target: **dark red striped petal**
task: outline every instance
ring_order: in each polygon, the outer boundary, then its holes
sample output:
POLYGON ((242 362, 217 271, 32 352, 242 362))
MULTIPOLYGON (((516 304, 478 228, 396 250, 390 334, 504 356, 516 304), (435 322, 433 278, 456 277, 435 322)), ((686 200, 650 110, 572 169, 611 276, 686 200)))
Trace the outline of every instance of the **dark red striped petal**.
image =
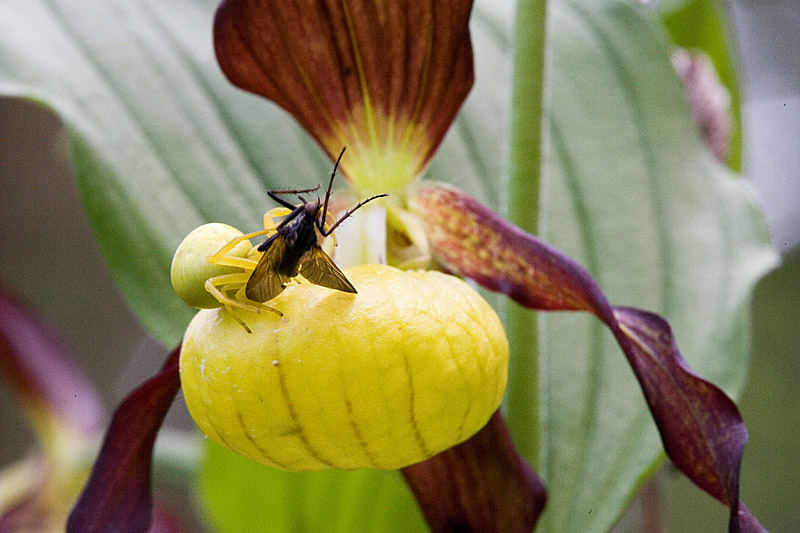
POLYGON ((657 425, 666 451, 673 463, 701 488, 731 508, 731 529, 759 531, 758 523, 739 502, 739 467, 747 432, 735 404, 717 387, 693 373, 686 364, 678 350, 667 322, 659 316, 641 310, 611 306, 599 287, 586 270, 562 253, 516 227, 465 193, 449 186, 431 185, 417 189, 410 198, 411 205, 424 222, 434 258, 446 268, 471 278, 488 288, 506 294, 524 306, 544 310, 577 310, 592 312, 611 329, 635 372, 657 425))
POLYGON ((151 469, 152 453, 156 435, 171 404, 180 387, 178 363, 180 348, 176 348, 170 355, 160 371, 130 394, 117 409, 114 414, 89 480, 71 513, 67 525, 67 532, 113 531, 118 532, 142 532, 147 530, 152 521, 153 507, 151 488, 151 469))
POLYGON ((531 532, 546 503, 545 487, 530 467, 516 451, 499 409, 483 429, 468 440, 423 462, 404 468, 403 475, 414 493, 433 532, 473 531, 490 532, 531 532))
POLYGON ((473 58, 468 26, 472 0, 406 0, 367 2, 356 0, 317 0, 305 2, 287 2, 279 0, 226 0, 218 10, 213 31, 217 60, 229 80, 239 87, 268 98, 287 110, 322 146, 333 160, 345 145, 348 151, 341 164, 342 171, 362 193, 399 191, 422 171, 444 136, 473 83, 473 58))

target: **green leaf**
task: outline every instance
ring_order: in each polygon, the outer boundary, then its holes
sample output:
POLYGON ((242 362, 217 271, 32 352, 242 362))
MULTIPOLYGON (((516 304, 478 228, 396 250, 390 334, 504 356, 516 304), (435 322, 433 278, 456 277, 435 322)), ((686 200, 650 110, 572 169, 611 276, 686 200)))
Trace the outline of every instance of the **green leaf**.
POLYGON ((307 185, 325 177, 327 165, 320 153, 285 114, 229 86, 217 69, 210 42, 213 3, 188 1, 119 3, 51 1, 4 1, 0 7, 5 14, 0 23, 0 93, 25 97, 52 108, 63 120, 69 132, 77 182, 91 222, 111 271, 137 315, 166 344, 176 344, 193 312, 173 294, 168 275, 173 251, 188 232, 204 222, 223 221, 247 231, 258 226, 266 204, 266 190, 277 185, 307 185))
POLYGON ((281 471, 256 464, 206 439, 204 467, 201 471, 200 484, 201 495, 208 506, 209 518, 219 531, 230 532, 320 531, 344 533, 354 531, 382 533, 424 531, 424 522, 413 497, 407 489, 399 472, 391 471, 362 470, 349 472, 330 470, 307 473, 294 473, 281 471))
MULTIPOLYGON (((549 25, 553 49, 549 135, 547 141, 540 223, 543 238, 586 266, 614 305, 628 305, 658 312, 669 320, 682 353, 695 370, 733 395, 741 391, 747 362, 749 292, 755 282, 775 261, 762 217, 747 185, 738 180, 706 152, 690 118, 682 88, 670 64, 670 45, 652 13, 629 2, 564 1, 552 4, 549 25)), ((545 531, 600 531, 612 525, 640 485, 664 457, 661 443, 636 381, 613 340, 599 322, 581 315, 540 315, 529 319, 538 323, 540 333, 539 362, 533 353, 515 353, 517 368, 538 366, 541 377, 540 405, 531 405, 511 394, 508 398, 509 421, 523 420, 535 408, 541 409, 541 453, 532 459, 548 486, 549 502, 540 527, 545 531)), ((526 333, 525 324, 517 324, 509 333, 511 342, 523 346, 526 333)), ((511 376, 510 391, 525 389, 524 371, 511 376)), ((524 450, 530 434, 514 433, 524 450)), ((517 210, 511 217, 522 221, 527 214, 517 210)))
MULTIPOLYGON (((137 315, 165 344, 177 343, 192 312, 173 294, 168 277, 171 255, 182 238, 202 222, 221 221, 246 231, 256 229, 268 203, 265 190, 279 186, 312 186, 325 180, 331 164, 294 121, 271 104, 233 88, 220 74, 211 47, 212 0, 115 2, 56 0, 0 0, 0 93, 32 99, 54 110, 69 130, 77 180, 91 223, 113 274, 137 315)), ((539 224, 544 238, 588 267, 613 303, 657 311, 670 320, 682 353, 696 371, 735 394, 744 382, 749 334, 747 309, 750 286, 774 261, 761 215, 746 185, 710 158, 695 132, 679 82, 669 63, 670 46, 653 13, 626 0, 594 2, 551 1, 548 27, 552 69, 548 82, 553 116, 547 125, 539 224)), ((608 529, 662 455, 661 446, 639 389, 618 347, 597 321, 585 316, 529 316, 529 321, 540 321, 540 363, 533 362, 525 351, 516 352, 510 390, 525 391, 535 367, 541 375, 540 403, 534 404, 523 394, 509 394, 507 408, 515 437, 524 450, 531 435, 524 423, 529 412, 541 410, 541 453, 531 461, 547 481, 550 500, 540 529, 554 532, 608 529)), ((217 524, 241 530, 275 523, 295 530, 359 527, 373 522, 406 531, 423 526, 406 505, 382 503, 410 497, 396 475, 379 472, 295 474, 266 470, 244 460, 211 449, 203 475, 204 497, 217 524), (271 496, 254 502, 254 493, 271 496)), ((509 205, 508 175, 511 45, 508 22, 488 0, 475 13, 472 27, 477 68, 475 88, 428 170, 427 177, 456 184, 494 207, 509 205)), ((512 344, 525 346, 525 321, 509 327, 512 344)), ((523 196, 510 216, 526 226, 523 196)))

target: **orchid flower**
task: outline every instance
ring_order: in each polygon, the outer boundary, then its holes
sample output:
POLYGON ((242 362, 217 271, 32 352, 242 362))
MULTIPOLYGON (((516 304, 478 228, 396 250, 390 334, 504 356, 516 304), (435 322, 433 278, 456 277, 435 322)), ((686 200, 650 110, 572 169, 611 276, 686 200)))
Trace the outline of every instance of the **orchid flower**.
MULTIPOLYGON (((690 371, 683 361, 667 323, 658 316, 636 309, 611 306, 589 274, 571 259, 508 222, 464 192, 450 186, 416 182, 448 128, 473 83, 472 51, 468 26, 471 1, 444 3, 427 10, 415 3, 365 6, 356 1, 332 5, 322 2, 302 6, 230 0, 219 8, 215 24, 215 47, 222 70, 235 85, 268 98, 292 114, 333 160, 341 146, 350 146, 352 151, 341 170, 360 195, 388 191, 400 197, 399 215, 389 217, 387 227, 424 254, 429 250, 435 266, 469 278, 534 310, 589 311, 610 328, 637 377, 673 464, 702 488, 730 507, 732 528, 741 520, 748 524, 751 518, 738 497, 738 467, 747 434, 733 402, 720 390, 690 371), (404 43, 400 50, 387 43, 404 43)), ((458 519, 478 530, 489 525, 457 516, 456 506, 442 517, 440 491, 431 492, 430 471, 436 471, 436 462, 449 460, 445 455, 406 469, 405 474, 435 530, 458 519)), ((529 501, 530 519, 516 507, 507 512, 529 527, 543 506, 543 495, 536 483, 520 484, 518 498, 502 497, 495 502, 497 524, 506 524, 501 502, 529 501)), ((450 483, 468 476, 450 463, 450 483)), ((491 477, 509 478, 521 471, 515 467, 491 477)), ((484 431, 502 431, 491 424, 484 431)), ((470 500, 468 494, 452 501, 470 500)))
MULTIPOLYGON (((667 456, 690 480, 730 509, 730 531, 758 531, 762 528, 739 499, 739 465, 748 434, 735 405, 722 390, 693 372, 683 359, 669 323, 661 316, 641 309, 611 304, 588 270, 562 252, 533 235, 529 217, 516 225, 465 190, 437 180, 431 162, 474 84, 473 49, 469 24, 473 1, 417 2, 316 1, 299 3, 264 0, 228 0, 219 5, 214 23, 214 49, 221 70, 233 85, 267 99, 290 114, 333 162, 346 146, 339 169, 349 187, 332 198, 333 211, 343 212, 353 200, 388 192, 389 198, 366 205, 337 231, 338 246, 330 253, 342 268, 377 262, 408 270, 439 271, 468 280, 504 297, 506 331, 512 331, 509 396, 532 396, 524 411, 508 412, 508 424, 502 407, 487 415, 486 424, 471 436, 428 458, 400 468, 431 530, 528 531, 535 526, 548 500, 569 498, 569 488, 539 479, 534 469, 542 459, 541 443, 534 437, 549 421, 537 402, 542 391, 537 370, 525 376, 519 370, 520 331, 538 346, 533 310, 586 312, 609 330, 617 354, 630 365, 657 427, 667 456), (515 426, 527 423, 534 427, 532 439, 516 439, 515 426)), ((180 386, 178 347, 155 376, 132 393, 116 411, 90 479, 69 519, 70 531, 100 530, 139 531, 146 529, 152 507, 149 484, 153 442, 166 412, 180 386)), ((513 95, 538 101, 527 117, 514 117, 512 149, 530 154, 527 165, 521 156, 510 170, 510 183, 519 186, 506 201, 511 205, 528 205, 534 215, 538 209, 542 122, 549 120, 543 100, 545 4, 520 2, 518 34, 525 35, 525 24, 539 26, 538 40, 519 42, 516 76, 530 76, 532 92, 513 95)), ((247 194, 220 187, 234 205, 247 194)), ((551 149, 568 152, 555 127, 551 149)), ((582 6, 570 6, 581 18, 592 19, 582 6)), ((241 339, 249 333, 238 326, 230 329, 241 339)), ((247 106, 266 105, 257 99, 247 99, 247 106)), ((281 320, 273 314, 261 313, 269 320, 281 320)), ((185 187, 205 188, 188 180, 185 187)), ((635 16, 623 8, 622 16, 635 16)))

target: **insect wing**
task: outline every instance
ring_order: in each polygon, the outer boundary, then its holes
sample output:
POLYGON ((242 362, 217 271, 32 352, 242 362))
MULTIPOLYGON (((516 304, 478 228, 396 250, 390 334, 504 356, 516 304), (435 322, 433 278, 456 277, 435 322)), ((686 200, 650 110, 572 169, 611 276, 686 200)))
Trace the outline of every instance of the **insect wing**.
POLYGON ((351 293, 357 293, 357 291, 333 261, 320 247, 315 245, 305 253, 301 261, 300 274, 308 280, 318 285, 333 289, 351 293))
POLYGON ((266 302, 274 298, 284 290, 284 280, 277 268, 285 254, 286 248, 283 237, 279 235, 275 235, 265 243, 269 242, 247 283, 245 293, 248 299, 258 302, 266 302))

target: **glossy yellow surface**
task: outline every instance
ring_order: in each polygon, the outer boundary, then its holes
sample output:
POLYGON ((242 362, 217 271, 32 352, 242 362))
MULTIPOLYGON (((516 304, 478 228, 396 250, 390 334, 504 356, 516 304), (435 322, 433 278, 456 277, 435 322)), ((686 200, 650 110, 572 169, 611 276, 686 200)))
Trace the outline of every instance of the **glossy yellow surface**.
POLYGON ((476 291, 458 278, 432 271, 402 271, 383 265, 362 265, 344 271, 359 293, 350 294, 307 283, 291 285, 269 304, 284 313, 282 317, 272 313, 239 312, 253 333, 248 333, 223 309, 202 310, 195 316, 185 335, 180 364, 183 390, 189 410, 198 425, 210 438, 258 462, 290 470, 347 469, 365 468, 396 469, 428 458, 470 437, 485 424, 499 405, 505 390, 509 347, 498 316, 476 291))

